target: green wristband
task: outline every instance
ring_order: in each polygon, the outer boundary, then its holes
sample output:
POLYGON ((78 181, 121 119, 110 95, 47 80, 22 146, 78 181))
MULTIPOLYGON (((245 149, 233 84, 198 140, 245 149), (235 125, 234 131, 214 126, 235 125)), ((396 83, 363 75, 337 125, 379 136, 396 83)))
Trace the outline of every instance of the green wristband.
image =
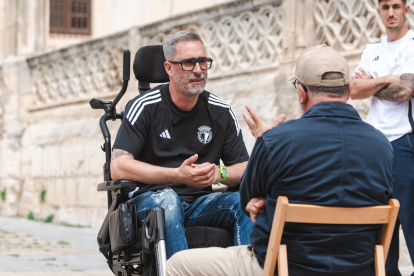
POLYGON ((225 181, 228 177, 228 171, 226 167, 219 165, 216 166, 220 169, 219 170, 221 175, 221 180, 219 182, 221 183, 225 181))

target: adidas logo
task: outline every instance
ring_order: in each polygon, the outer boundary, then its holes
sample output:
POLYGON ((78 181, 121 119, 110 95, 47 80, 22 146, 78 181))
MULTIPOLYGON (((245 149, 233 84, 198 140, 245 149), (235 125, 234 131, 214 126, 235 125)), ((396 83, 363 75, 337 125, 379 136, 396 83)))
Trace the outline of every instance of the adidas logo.
POLYGON ((379 60, 379 56, 377 56, 377 57, 372 60, 374 61, 378 61, 379 60))
POLYGON ((171 138, 167 129, 160 134, 160 137, 164 138, 171 139, 171 138))

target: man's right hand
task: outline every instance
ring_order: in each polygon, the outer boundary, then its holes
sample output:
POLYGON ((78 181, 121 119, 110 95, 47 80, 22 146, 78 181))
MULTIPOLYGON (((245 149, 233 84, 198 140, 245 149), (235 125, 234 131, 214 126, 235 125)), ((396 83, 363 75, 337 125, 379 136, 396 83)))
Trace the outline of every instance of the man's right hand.
POLYGON ((356 72, 355 73, 352 77, 352 79, 372 79, 372 77, 366 73, 366 71, 362 68, 358 68, 358 71, 356 72))
POLYGON ((387 76, 387 80, 390 86, 391 85, 397 83, 401 81, 401 77, 397 75, 387 75, 386 78, 387 76))
POLYGON ((242 115, 248 125, 252 135, 254 136, 257 141, 258 136, 259 137, 265 132, 270 129, 277 126, 285 121, 286 117, 284 114, 279 115, 270 127, 267 126, 260 118, 255 112, 251 106, 247 105, 245 106, 250 115, 250 117, 247 113, 243 112, 242 115))
POLYGON ((211 185, 217 183, 214 183, 215 179, 216 166, 215 164, 205 163, 195 166, 192 164, 198 160, 198 155, 196 154, 185 160, 179 168, 177 168, 176 178, 176 182, 195 187, 207 187, 211 185))
POLYGON ((258 197, 260 198, 252 198, 249 202, 246 207, 246 211, 250 213, 250 217, 255 224, 255 222, 259 214, 263 213, 266 209, 266 199, 264 198, 258 197))

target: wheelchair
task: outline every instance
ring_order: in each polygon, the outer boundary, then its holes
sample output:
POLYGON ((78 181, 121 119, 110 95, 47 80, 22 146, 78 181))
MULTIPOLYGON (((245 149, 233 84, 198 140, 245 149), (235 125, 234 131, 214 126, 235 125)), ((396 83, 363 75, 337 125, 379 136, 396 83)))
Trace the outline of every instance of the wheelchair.
MULTIPOLYGON (((97 238, 99 250, 107 260, 108 266, 116 276, 130 276, 134 275, 163 276, 166 272, 166 249, 165 240, 167 235, 165 227, 165 221, 164 210, 159 207, 154 208, 141 223, 136 222, 127 229, 133 241, 121 248, 115 248, 113 236, 120 231, 119 225, 110 225, 111 217, 123 204, 129 200, 128 194, 139 188, 143 184, 128 180, 112 181, 110 172, 111 152, 111 137, 107 125, 107 121, 122 120, 125 116, 124 112, 116 113, 116 106, 126 91, 130 77, 130 52, 127 48, 123 53, 123 82, 121 90, 113 101, 103 101, 95 98, 90 101, 90 106, 94 109, 102 109, 105 113, 100 119, 100 128, 104 138, 104 144, 100 147, 105 153, 106 161, 103 166, 104 182, 98 184, 97 191, 107 191, 108 212, 100 229, 97 238)), ((164 68, 165 60, 162 45, 144 46, 138 50, 134 59, 133 70, 138 83, 138 89, 140 94, 150 90, 150 83, 164 83, 169 82, 169 77, 164 68)), ((234 242, 233 233, 226 229, 197 226, 185 228, 185 234, 189 248, 198 248, 214 246, 223 247, 232 246, 234 242)))

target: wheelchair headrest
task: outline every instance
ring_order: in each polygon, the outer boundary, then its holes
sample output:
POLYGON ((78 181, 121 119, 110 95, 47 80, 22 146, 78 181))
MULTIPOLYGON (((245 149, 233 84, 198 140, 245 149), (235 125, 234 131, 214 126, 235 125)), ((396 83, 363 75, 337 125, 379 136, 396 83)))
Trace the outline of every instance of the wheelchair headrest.
POLYGON ((142 47, 138 50, 135 56, 133 65, 133 69, 136 79, 141 82, 152 83, 160 83, 169 82, 169 77, 165 70, 164 65, 165 59, 162 45, 151 45, 142 47))

